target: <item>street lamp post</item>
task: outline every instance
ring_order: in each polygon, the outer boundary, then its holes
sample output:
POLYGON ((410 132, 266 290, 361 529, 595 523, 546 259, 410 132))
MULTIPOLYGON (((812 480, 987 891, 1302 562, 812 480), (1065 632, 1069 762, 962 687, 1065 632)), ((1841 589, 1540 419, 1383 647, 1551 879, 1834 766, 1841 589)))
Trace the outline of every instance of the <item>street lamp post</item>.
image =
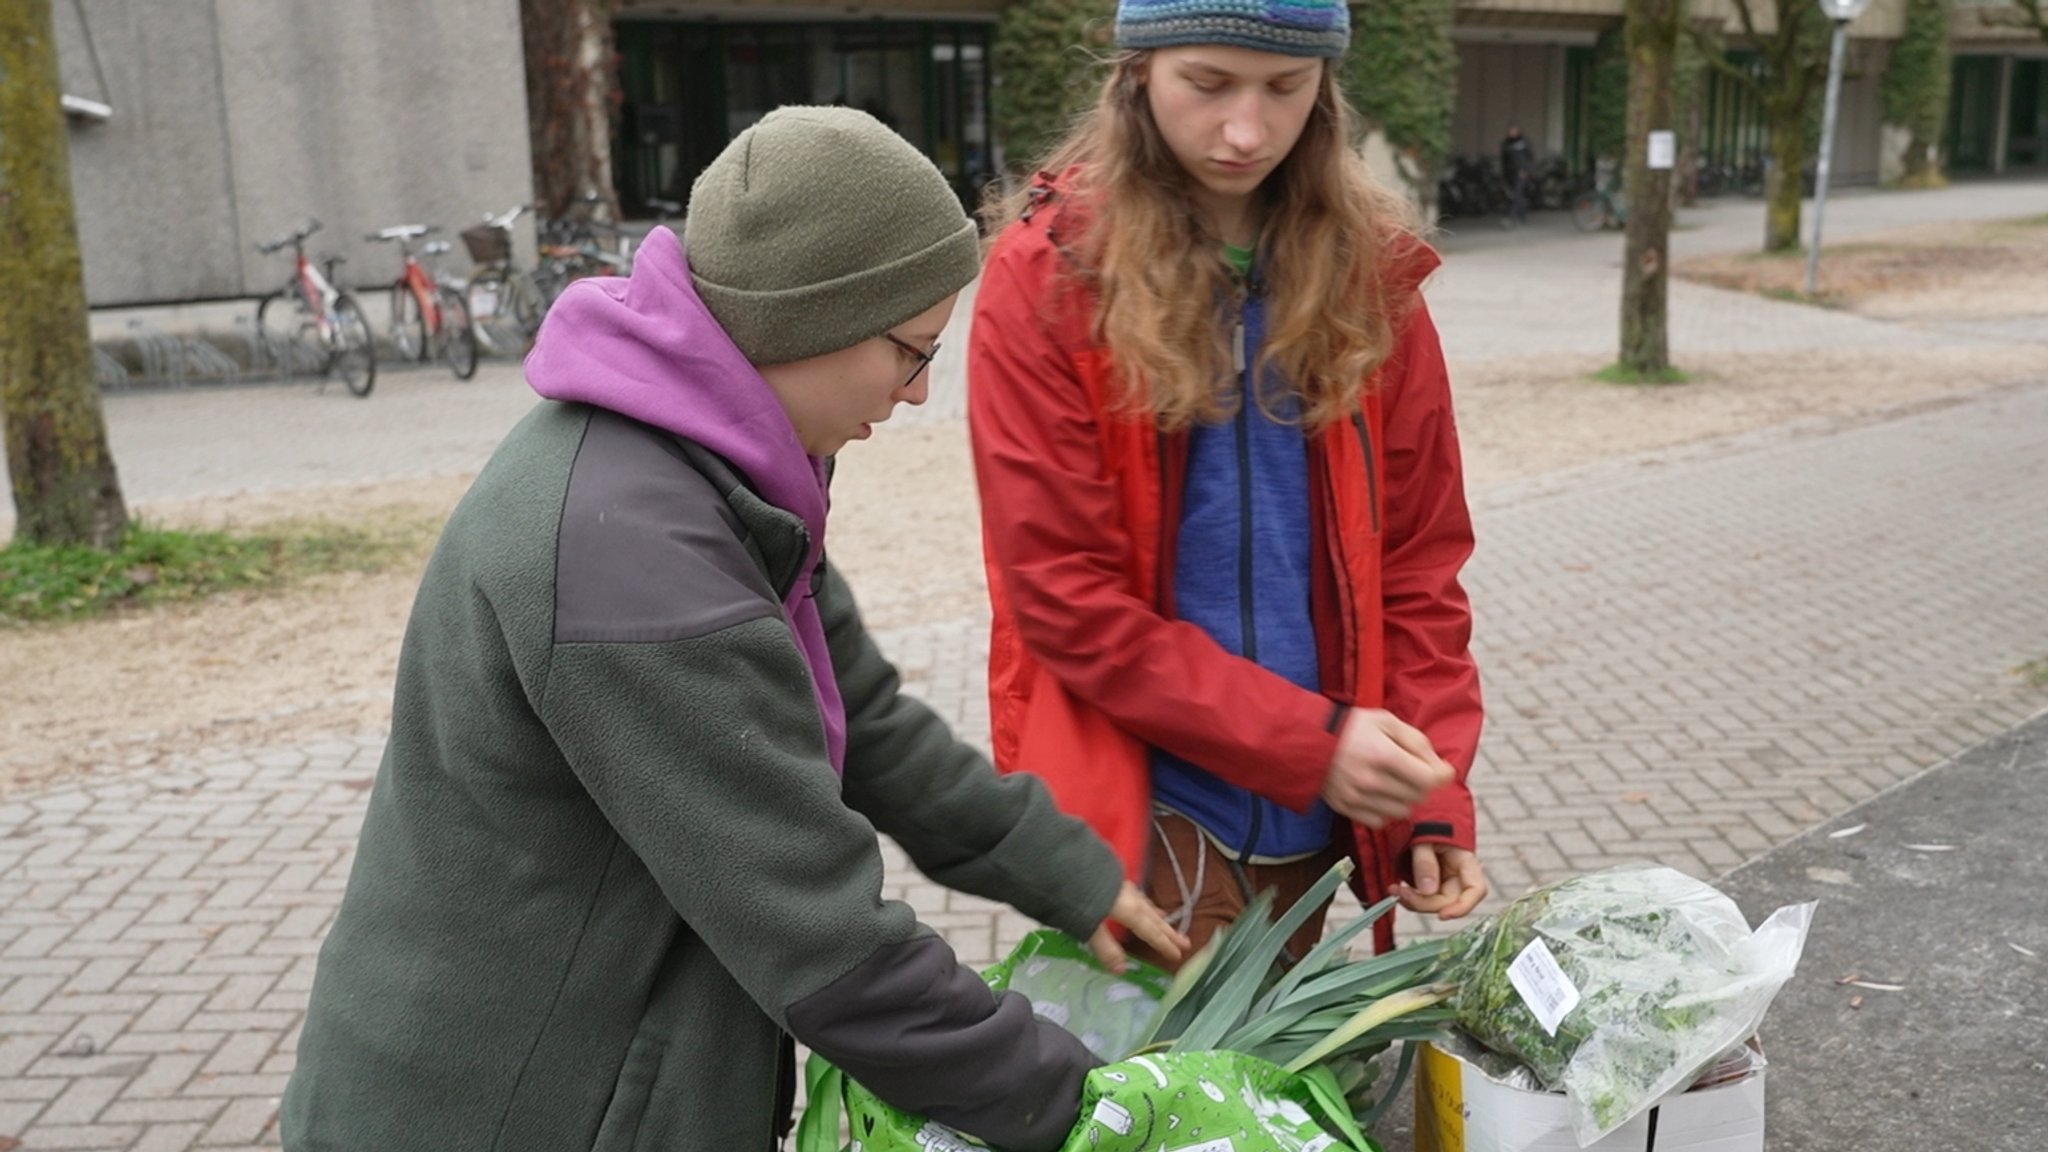
POLYGON ((1833 29, 1826 92, 1822 143, 1817 166, 1813 231, 1805 280, 1805 294, 1810 298, 1816 294, 1822 239, 1822 230, 1837 120, 1847 26, 1865 10, 1871 0, 1819 0, 1822 11, 1833 24, 1833 29))

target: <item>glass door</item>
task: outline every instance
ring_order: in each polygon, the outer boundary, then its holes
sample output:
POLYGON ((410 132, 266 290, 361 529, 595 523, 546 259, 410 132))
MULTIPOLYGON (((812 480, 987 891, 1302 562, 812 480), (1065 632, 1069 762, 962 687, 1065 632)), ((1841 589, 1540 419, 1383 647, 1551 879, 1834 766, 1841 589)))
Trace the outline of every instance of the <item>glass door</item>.
POLYGON ((1948 138, 1949 168, 1953 171, 1989 172, 1992 168, 1995 146, 2000 60, 1994 57, 1960 56, 1954 60, 1948 138))
POLYGON ((2048 167, 2048 60, 2025 59, 2014 61, 2011 97, 2009 105, 2009 128, 2006 165, 2008 169, 2048 167))

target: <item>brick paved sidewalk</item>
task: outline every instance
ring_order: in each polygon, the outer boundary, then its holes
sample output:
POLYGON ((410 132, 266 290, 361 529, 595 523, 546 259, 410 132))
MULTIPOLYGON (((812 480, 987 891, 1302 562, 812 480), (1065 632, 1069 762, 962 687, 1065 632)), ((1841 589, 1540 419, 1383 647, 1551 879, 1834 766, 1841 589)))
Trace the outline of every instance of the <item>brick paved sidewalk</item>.
MULTIPOLYGON (((2048 694, 2011 671, 2048 654, 2047 516, 2048 378, 1873 421, 1802 425, 1589 467, 1476 493, 1482 550, 1470 569, 1492 720, 1477 776, 1486 857, 1501 890, 1638 856, 1711 876, 2047 705, 2048 694)), ((338 895, 381 738, 371 735, 252 755, 227 749, 175 771, 58 786, 0 800, 0 1132, 33 1149, 154 1149, 267 1147, 316 947, 338 895)), ((986 732, 980 674, 981 620, 931 622, 881 637, 919 690, 976 738, 986 732)), ((891 889, 947 934, 970 964, 991 961, 1028 928, 1021 918, 924 883, 892 853, 891 889)))

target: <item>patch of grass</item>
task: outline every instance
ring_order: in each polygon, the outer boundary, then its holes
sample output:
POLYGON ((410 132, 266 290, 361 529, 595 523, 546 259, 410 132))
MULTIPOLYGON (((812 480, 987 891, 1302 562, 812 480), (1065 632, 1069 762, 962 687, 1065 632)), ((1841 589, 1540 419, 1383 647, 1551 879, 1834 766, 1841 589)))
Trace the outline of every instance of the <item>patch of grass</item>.
POLYGON ((1592 379, 1602 383, 1637 386, 1679 384, 1689 382, 1692 378, 1687 372, 1674 367, 1667 367, 1659 371, 1646 373, 1616 363, 1608 366, 1593 374, 1592 379))
POLYGON ((2022 665, 2015 669, 2015 673, 2035 687, 2048 687, 2048 656, 2022 665))
POLYGON ((172 530, 136 523, 117 548, 105 551, 79 546, 54 546, 14 543, 0 550, 0 625, 83 619, 126 608, 195 600, 230 590, 279 587, 296 578, 336 571, 375 572, 406 543, 390 535, 331 525, 299 525, 254 535, 172 530))

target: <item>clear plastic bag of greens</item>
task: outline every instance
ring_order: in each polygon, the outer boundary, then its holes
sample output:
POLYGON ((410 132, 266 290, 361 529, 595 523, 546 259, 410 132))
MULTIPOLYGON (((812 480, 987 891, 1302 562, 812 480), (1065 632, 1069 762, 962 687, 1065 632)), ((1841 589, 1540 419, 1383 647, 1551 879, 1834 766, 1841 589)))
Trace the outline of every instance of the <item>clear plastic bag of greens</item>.
POLYGON ((1049 929, 1029 934, 1009 956, 982 975, 992 988, 1022 993, 1031 1003, 1036 1014, 1076 1034, 1090 1051, 1104 1060, 1120 1060, 1147 1032, 1171 978, 1149 965, 1133 962, 1125 975, 1107 973, 1081 943, 1049 929))
POLYGON ((1575 1137, 1583 1148, 1672 1092, 1687 1088, 1707 1067, 1754 1035, 1774 997, 1795 972, 1813 914, 1813 903, 1782 907, 1753 932, 1735 902, 1709 885, 1669 868, 1628 864, 1538 889, 1454 938, 1446 948, 1441 977, 1460 986, 1452 1001, 1460 1028, 1491 1049, 1525 1064, 1545 1089, 1564 1092, 1573 1107, 1575 1137))

